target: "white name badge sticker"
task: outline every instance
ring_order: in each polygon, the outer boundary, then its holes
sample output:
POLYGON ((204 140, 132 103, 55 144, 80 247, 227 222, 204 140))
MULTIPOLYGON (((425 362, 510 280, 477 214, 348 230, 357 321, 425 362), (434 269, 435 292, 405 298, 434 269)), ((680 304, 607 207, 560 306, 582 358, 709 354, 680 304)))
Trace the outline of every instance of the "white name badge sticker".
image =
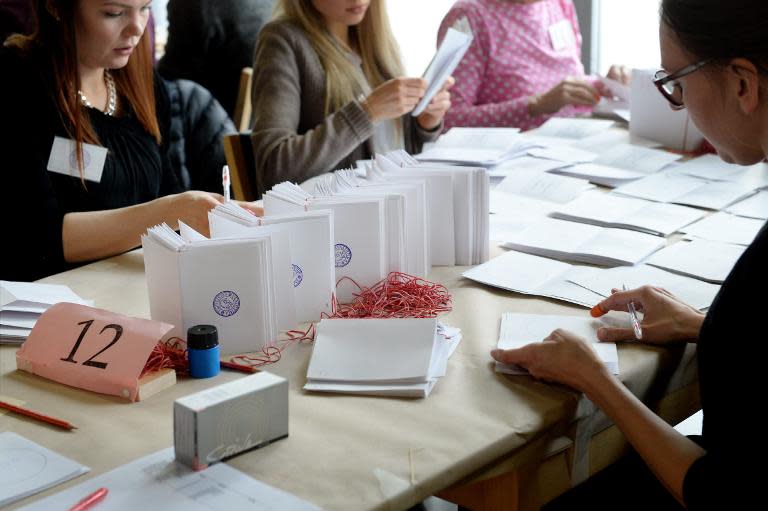
POLYGON ((559 51, 564 49, 573 47, 576 45, 576 41, 572 25, 569 21, 565 19, 551 25, 548 30, 551 40, 552 46, 555 51, 559 51))
MULTIPOLYGON (((76 177, 80 176, 77 159, 76 145, 74 141, 61 137, 54 137, 54 140, 46 170, 53 172, 76 177)), ((102 175, 107 154, 106 148, 90 144, 83 143, 83 162, 84 178, 89 181, 100 182, 102 175)))

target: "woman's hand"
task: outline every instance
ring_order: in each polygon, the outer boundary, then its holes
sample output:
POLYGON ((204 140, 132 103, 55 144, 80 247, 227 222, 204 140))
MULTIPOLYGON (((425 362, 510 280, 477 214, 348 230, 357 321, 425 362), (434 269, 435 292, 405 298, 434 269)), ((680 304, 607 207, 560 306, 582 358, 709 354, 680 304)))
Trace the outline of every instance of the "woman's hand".
POLYGON ((491 351, 491 356, 499 362, 506 364, 516 364, 525 368, 536 378, 561 383, 581 391, 585 390, 589 383, 601 378, 611 377, 606 367, 598 358, 586 340, 568 331, 559 329, 554 331, 540 343, 532 343, 521 348, 504 350, 498 349, 491 351))
POLYGON ((236 201, 232 201, 241 207, 245 209, 251 213, 255 216, 260 217, 264 216, 264 211, 263 207, 257 206, 252 202, 236 201))
POLYGON ((414 109, 426 91, 427 82, 421 78, 411 78, 401 77, 387 81, 379 86, 362 102, 362 106, 368 115, 372 122, 398 118, 414 109))
MULTIPOLYGON (((636 289, 625 291, 613 290, 612 295, 595 306, 592 310, 592 315, 596 317, 600 316, 611 310, 628 311, 628 302, 633 302, 637 311, 643 313, 643 318, 640 324, 642 331, 642 341, 654 344, 662 344, 672 342, 696 341, 705 316, 702 312, 686 304, 664 289, 651 286, 644 286, 636 289)), ((603 327, 598 330, 598 338, 602 341, 618 341, 636 339, 632 328, 621 328, 603 327)))
POLYGON ((629 85, 631 81, 631 72, 626 66, 620 65, 612 65, 606 75, 606 77, 616 81, 624 85, 629 85))
POLYGON ((163 216, 167 224, 177 230, 179 220, 188 225, 195 230, 207 237, 209 236, 208 212, 219 204, 224 202, 223 196, 218 194, 199 191, 188 191, 181 193, 167 196, 161 199, 165 201, 165 212, 163 216))
POLYGON ((422 113, 418 116, 417 121, 422 128, 429 131, 434 129, 440 125, 445 114, 451 106, 451 96, 449 90, 455 83, 454 77, 449 77, 444 83, 439 92, 435 95, 422 113))
POLYGON ((531 116, 536 116, 555 113, 568 105, 574 105, 593 106, 599 101, 601 94, 595 86, 584 80, 571 77, 567 77, 557 85, 545 93, 534 96, 529 100, 528 109, 531 116))

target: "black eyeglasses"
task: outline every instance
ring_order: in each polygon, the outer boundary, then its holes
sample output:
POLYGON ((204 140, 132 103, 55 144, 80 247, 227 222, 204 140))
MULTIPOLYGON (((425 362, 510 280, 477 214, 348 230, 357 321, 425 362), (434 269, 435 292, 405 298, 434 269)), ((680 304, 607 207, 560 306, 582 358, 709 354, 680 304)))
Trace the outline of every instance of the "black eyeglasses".
POLYGON ((710 62, 709 58, 687 66, 674 73, 670 74, 663 70, 657 71, 654 77, 653 83, 670 104, 671 108, 675 110, 680 110, 685 108, 683 97, 682 84, 677 80, 698 70, 710 62))

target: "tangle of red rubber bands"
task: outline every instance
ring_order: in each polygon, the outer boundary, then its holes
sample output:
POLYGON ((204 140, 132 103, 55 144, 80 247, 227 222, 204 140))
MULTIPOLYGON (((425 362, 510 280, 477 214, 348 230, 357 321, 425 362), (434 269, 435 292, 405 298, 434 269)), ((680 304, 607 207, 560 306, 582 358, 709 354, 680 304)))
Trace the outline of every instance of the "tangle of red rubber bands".
POLYGON ((399 272, 391 272, 385 279, 368 288, 361 286, 351 278, 345 276, 337 282, 337 287, 347 280, 354 284, 360 290, 353 294, 354 298, 350 304, 338 304, 334 297, 331 315, 323 314, 323 317, 334 319, 341 318, 427 318, 436 317, 439 313, 452 311, 452 297, 445 286, 414 276, 399 272))

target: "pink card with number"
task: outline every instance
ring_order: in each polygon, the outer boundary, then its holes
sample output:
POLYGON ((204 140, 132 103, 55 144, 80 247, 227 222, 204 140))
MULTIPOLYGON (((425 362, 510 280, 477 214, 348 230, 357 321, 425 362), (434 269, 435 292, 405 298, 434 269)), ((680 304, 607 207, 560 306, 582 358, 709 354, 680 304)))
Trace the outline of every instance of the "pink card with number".
POLYGON ((18 351, 16 356, 18 368, 61 383, 101 393, 120 396, 135 401, 139 392, 139 378, 154 347, 173 327, 168 324, 157 321, 129 317, 108 311, 72 303, 57 303, 40 316, 29 336, 18 351))

